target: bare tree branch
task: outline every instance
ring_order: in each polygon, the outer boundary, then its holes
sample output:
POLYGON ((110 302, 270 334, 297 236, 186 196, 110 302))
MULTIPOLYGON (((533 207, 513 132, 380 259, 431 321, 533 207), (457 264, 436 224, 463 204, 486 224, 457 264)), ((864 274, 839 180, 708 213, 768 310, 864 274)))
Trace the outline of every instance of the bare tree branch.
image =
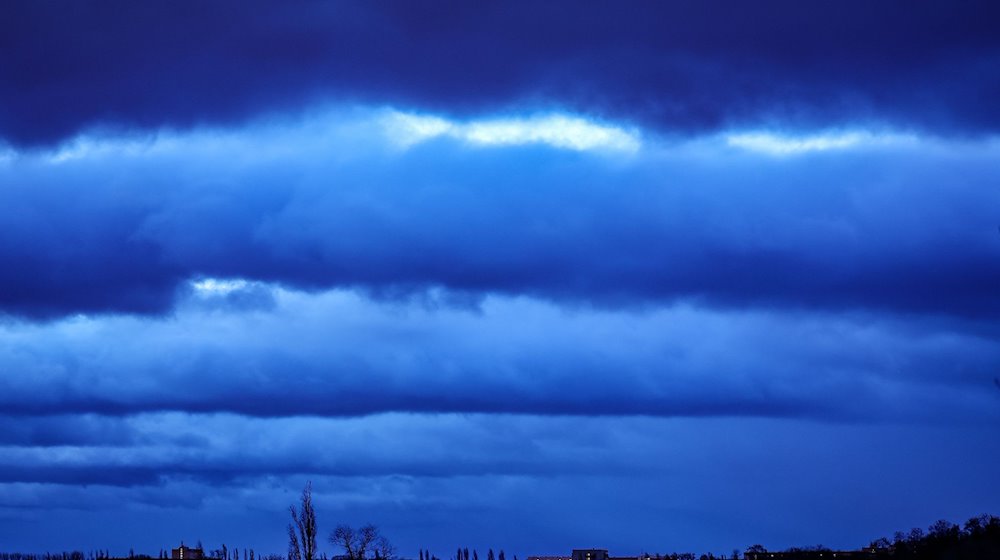
MULTIPOLYGON (((289 523, 288 528, 289 539, 288 560, 302 560, 301 555, 301 551, 295 528, 296 527, 289 523)), ((297 522, 297 517, 295 513, 294 506, 291 510, 293 518, 297 522)))
POLYGON ((374 543, 374 548, 375 560, 391 560, 394 556, 395 552, 395 548, 386 537, 379 535, 374 543))

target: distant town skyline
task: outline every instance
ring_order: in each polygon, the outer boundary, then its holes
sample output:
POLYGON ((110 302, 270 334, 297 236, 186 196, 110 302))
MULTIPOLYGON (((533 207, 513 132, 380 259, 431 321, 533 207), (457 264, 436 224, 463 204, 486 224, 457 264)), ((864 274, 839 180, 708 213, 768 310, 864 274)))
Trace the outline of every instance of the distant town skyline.
POLYGON ((290 507, 311 481, 323 553, 335 550, 325 539, 336 526, 376 524, 400 551, 430 550, 443 559, 460 544, 525 556, 598 546, 624 556, 659 550, 728 553, 755 544, 853 549, 899 530, 1000 511, 1000 103, 1000 9, 993 1, 530 2, 11 1, 0 3, 0 550, 159 551, 183 541, 285 553, 290 507))

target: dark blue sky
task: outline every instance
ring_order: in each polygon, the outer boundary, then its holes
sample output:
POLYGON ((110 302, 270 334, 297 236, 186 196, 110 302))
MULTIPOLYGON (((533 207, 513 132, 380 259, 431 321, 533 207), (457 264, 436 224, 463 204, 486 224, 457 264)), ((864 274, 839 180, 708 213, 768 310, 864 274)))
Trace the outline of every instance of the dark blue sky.
POLYGON ((339 523, 378 523, 406 557, 425 547, 444 559, 459 545, 526 556, 599 545, 617 554, 814 545, 854 548, 899 529, 1000 511, 996 467, 1000 456, 1000 120, 1000 18, 991 2, 770 2, 500 3, 326 3, 12 2, 0 7, 0 545, 7 550, 97 549, 156 553, 182 540, 283 552, 288 507, 311 479, 323 536, 339 523))

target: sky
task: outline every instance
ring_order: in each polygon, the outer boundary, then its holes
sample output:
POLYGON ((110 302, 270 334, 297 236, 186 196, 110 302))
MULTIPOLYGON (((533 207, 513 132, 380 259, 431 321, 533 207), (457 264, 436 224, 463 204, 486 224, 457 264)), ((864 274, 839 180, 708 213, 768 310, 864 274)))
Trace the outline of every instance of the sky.
POLYGON ((822 545, 854 549, 893 532, 1000 510, 1000 104, 1000 12, 993 2, 862 1, 546 2, 5 2, 0 9, 0 550, 92 550, 156 554, 182 541, 285 553, 289 507, 311 481, 322 553, 339 553, 325 538, 337 524, 376 523, 405 558, 425 549, 446 560, 458 546, 526 556, 594 546, 625 554, 822 545))

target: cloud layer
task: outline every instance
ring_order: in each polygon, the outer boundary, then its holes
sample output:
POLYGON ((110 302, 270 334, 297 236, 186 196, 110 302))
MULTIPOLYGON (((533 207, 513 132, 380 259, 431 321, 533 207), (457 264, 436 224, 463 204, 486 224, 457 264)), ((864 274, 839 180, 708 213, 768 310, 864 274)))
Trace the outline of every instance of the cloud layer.
POLYGON ((0 71, 0 137, 16 145, 54 144, 92 127, 107 126, 123 129, 232 124, 266 112, 299 111, 304 104, 331 99, 400 105, 464 115, 532 106, 543 109, 555 106, 643 124, 664 131, 687 133, 725 128, 772 125, 814 128, 860 121, 963 135, 995 132, 1000 116, 992 100, 1000 93, 995 71, 1000 53, 994 3, 974 1, 945 6, 933 3, 847 1, 818 7, 785 0, 760 3, 710 2, 700 4, 637 2, 627 8, 591 6, 583 11, 573 2, 509 3, 473 8, 462 3, 438 3, 434 8, 398 2, 377 6, 360 2, 300 5, 293 10, 262 1, 238 10, 222 2, 182 11, 168 2, 68 4, 56 8, 23 1, 10 6, 0 29, 7 62, 0 71))
POLYGON ((6 5, 0 24, 0 540, 4 549, 78 548, 154 554, 180 540, 282 551, 288 507, 311 479, 324 533, 336 524, 377 522, 409 558, 421 547, 446 560, 456 545, 527 554, 560 554, 579 546, 609 547, 615 555, 679 551, 726 553, 758 541, 772 548, 823 544, 851 549, 903 527, 970 518, 997 505, 1000 344, 1000 194, 999 35, 991 3, 723 2, 582 6, 578 3, 264 3, 179 5, 159 1, 6 5))
MULTIPOLYGON (((864 316, 810 315, 788 317, 769 313, 724 313, 680 307, 639 312, 564 310, 532 300, 488 298, 475 309, 439 307, 439 301, 377 304, 346 292, 309 295, 278 291, 267 309, 225 306, 199 297, 191 300, 167 322, 133 318, 75 319, 29 328, 14 324, 5 328, 0 403, 8 415, 41 416, 64 414, 129 415, 152 411, 224 412, 263 417, 310 415, 340 417, 390 412, 495 413, 594 416, 603 415, 781 417, 842 421, 920 420, 933 400, 941 409, 931 415, 940 422, 996 417, 995 402, 987 390, 1000 350, 987 333, 956 333, 952 324, 916 326, 864 316), (796 339, 794 347, 778 341, 796 339)), ((59 433, 42 424, 36 429, 10 431, 9 438, 34 445, 61 442, 59 433)), ((64 437, 120 437, 100 423, 88 422, 64 437)))
MULTIPOLYGON (((396 297, 436 287, 463 294, 524 294, 555 301, 616 307, 686 301, 714 306, 878 310, 901 313, 990 318, 1000 309, 994 285, 1000 280, 1000 238, 996 230, 996 144, 992 141, 955 142, 856 135, 855 145, 773 136, 765 145, 716 139, 680 143, 646 141, 640 151, 589 153, 567 145, 537 145, 552 129, 552 120, 514 122, 515 135, 492 147, 464 137, 397 143, 413 127, 390 112, 336 109, 292 123, 250 126, 235 132, 212 131, 129 140, 83 137, 59 151, 18 154, 0 167, 2 204, 8 209, 0 225, 0 256, 9 265, 0 276, 0 309, 14 316, 55 317, 78 313, 167 313, 189 280, 205 277, 271 282, 302 289, 357 288, 379 297, 396 297), (770 156, 774 145, 801 146, 777 159, 770 156)), ((589 141, 594 131, 617 130, 560 117, 579 126, 570 137, 589 141)))

